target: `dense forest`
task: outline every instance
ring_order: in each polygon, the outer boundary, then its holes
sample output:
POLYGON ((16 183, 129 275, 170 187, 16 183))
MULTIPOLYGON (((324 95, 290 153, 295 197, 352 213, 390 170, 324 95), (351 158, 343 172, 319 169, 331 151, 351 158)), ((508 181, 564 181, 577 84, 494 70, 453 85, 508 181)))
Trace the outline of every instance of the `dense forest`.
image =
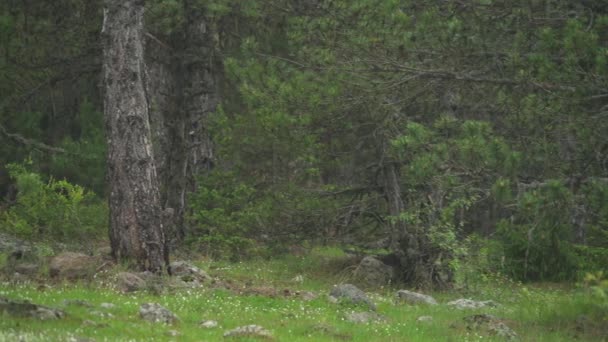
MULTIPOLYGON (((461 288, 496 274, 513 281, 578 283, 587 279, 602 284, 608 263, 608 2, 604 0, 449 1, 369 0, 119 0, 96 1, 74 0, 4 0, 0 4, 0 234, 42 245, 46 251, 69 245, 86 253, 108 240, 113 258, 135 269, 167 274, 172 256, 194 253, 225 262, 275 258, 299 250, 331 245, 359 256, 373 256, 396 270, 392 282, 419 289, 440 290, 461 288)), ((605 300, 608 284, 597 287, 605 300)))

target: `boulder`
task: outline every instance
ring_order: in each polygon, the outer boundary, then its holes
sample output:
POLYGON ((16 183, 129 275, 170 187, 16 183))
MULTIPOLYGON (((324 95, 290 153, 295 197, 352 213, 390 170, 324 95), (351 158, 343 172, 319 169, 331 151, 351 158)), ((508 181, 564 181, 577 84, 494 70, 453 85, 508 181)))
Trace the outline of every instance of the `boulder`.
POLYGON ((62 301, 63 306, 78 306, 82 307, 91 308, 94 306, 91 303, 85 300, 77 299, 66 299, 62 301))
POLYGON ((175 330, 170 330, 166 332, 165 335, 171 337, 176 337, 181 336, 181 333, 179 331, 175 330))
POLYGON ((301 275, 296 275, 295 277, 291 279, 291 282, 302 284, 304 281, 304 277, 301 275))
POLYGON ((147 289, 151 294, 159 295, 165 292, 166 288, 166 282, 162 275, 150 272, 151 271, 143 271, 145 272, 140 272, 136 274, 139 277, 144 280, 145 286, 141 289, 147 289))
POLYGON ((9 236, 0 234, 0 254, 6 254, 7 256, 5 265, 2 269, 3 273, 10 275, 17 273, 21 276, 31 277, 36 275, 40 268, 40 259, 37 250, 31 245, 26 242, 17 239, 13 239, 9 236))
POLYGON ((52 258, 49 267, 49 273, 51 277, 71 279, 85 278, 94 274, 97 263, 97 259, 93 257, 80 253, 68 252, 64 252, 52 258))
POLYGON ((31 245, 28 241, 18 239, 8 234, 0 233, 0 253, 5 254, 10 254, 16 251, 20 250, 25 251, 29 251, 33 250, 31 245))
POLYGON ((31 303, 28 301, 21 301, 0 297, 0 313, 1 313, 16 317, 28 317, 43 320, 59 319, 64 317, 65 313, 60 310, 44 306, 31 303))
POLYGON ((24 262, 22 263, 16 263, 13 267, 14 272, 16 272, 23 275, 29 276, 33 276, 37 274, 40 268, 40 265, 35 263, 24 262))
POLYGON ((346 314, 345 319, 350 322, 360 324, 364 324, 376 322, 386 322, 387 318, 374 312, 351 312, 346 314))
POLYGON ((295 293, 298 297, 305 301, 310 301, 314 300, 318 298, 318 295, 313 292, 309 291, 299 291, 295 293))
POLYGON ((507 339, 508 340, 513 340, 517 339, 517 334, 510 328, 500 319, 492 315, 484 314, 481 314, 464 317, 463 320, 465 321, 468 330, 472 330, 507 339))
POLYGON ((147 285, 145 280, 133 273, 127 272, 121 272, 116 275, 116 286, 120 291, 125 292, 132 292, 141 290, 145 289, 147 285))
POLYGON ((115 308, 115 304, 111 303, 107 303, 105 302, 100 304, 100 308, 105 309, 111 309, 115 308))
POLYGON ((225 332, 223 336, 226 338, 231 337, 241 338, 243 337, 258 338, 269 339, 273 339, 273 336, 271 332, 258 325, 249 325, 245 326, 242 326, 225 332))
POLYGON ((477 309, 487 307, 497 307, 498 305, 497 303, 491 300, 483 301, 476 301, 474 300, 461 298, 453 301, 448 302, 447 305, 454 307, 458 309, 477 309))
POLYGON ((394 280, 394 276, 395 272, 393 267, 385 264, 381 261, 371 256, 366 256, 368 257, 363 258, 358 266, 354 272, 357 277, 368 284, 374 286, 381 286, 389 284, 394 280))
POLYGON ((178 277, 183 281, 187 282, 194 281, 202 282, 207 281, 211 281, 212 279, 206 272, 202 270, 190 263, 185 261, 175 261, 170 263, 170 269, 172 275, 178 277))
POLYGON ((207 320, 200 322, 199 326, 203 328, 210 329, 215 328, 219 326, 219 324, 217 321, 213 320, 207 320))
POLYGON ((168 309, 157 303, 145 303, 140 306, 139 313, 141 318, 148 321, 155 323, 163 323, 170 324, 174 323, 178 321, 178 317, 168 309))
POLYGON ((433 321, 433 317, 431 316, 419 316, 416 321, 419 323, 427 322, 431 322, 433 321))
POLYGON ((351 284, 342 284, 334 286, 329 295, 337 300, 344 300, 349 301, 355 304, 362 304, 369 307, 372 310, 376 311, 376 306, 366 294, 361 290, 355 286, 351 284))
POLYGON ((396 294, 398 300, 410 304, 419 304, 438 305, 437 301, 432 297, 428 295, 405 290, 399 290, 396 294))

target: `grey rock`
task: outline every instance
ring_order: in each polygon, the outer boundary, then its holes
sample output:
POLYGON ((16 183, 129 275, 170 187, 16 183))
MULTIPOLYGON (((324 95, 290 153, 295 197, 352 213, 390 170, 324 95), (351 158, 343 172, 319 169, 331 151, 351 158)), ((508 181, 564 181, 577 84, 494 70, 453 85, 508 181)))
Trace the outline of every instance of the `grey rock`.
POLYGON ((165 333, 167 336, 174 337, 180 336, 182 334, 179 331, 175 330, 170 330, 165 333))
POLYGON ((18 284, 30 282, 31 278, 18 272, 14 272, 11 277, 10 280, 11 283, 18 284))
POLYGON ((395 273, 393 267, 385 264, 381 261, 371 256, 365 256, 357 267, 354 273, 356 276, 368 284, 374 286, 381 286, 389 284, 394 280, 394 275, 395 273))
POLYGON ((14 253, 20 253, 23 255, 28 255, 34 249, 30 243, 24 240, 21 240, 10 235, 2 233, 0 233, 0 253, 12 255, 14 253))
POLYGON ((200 327, 210 329, 215 328, 219 326, 218 322, 214 320, 204 320, 206 321, 202 321, 199 325, 200 327))
POLYGON ((170 263, 170 267, 172 275, 178 277, 183 281, 187 282, 194 281, 203 282, 207 281, 211 281, 212 279, 207 273, 190 263, 185 261, 175 261, 170 263))
POLYGON ((92 308, 93 306, 92 304, 87 301, 78 299, 66 299, 62 301, 63 306, 79 306, 83 307, 92 308))
POLYGON ((249 337, 269 339, 273 339, 273 336, 271 332, 258 325, 248 325, 246 326, 242 326, 225 332, 223 336, 226 337, 249 337))
POLYGON ((314 300, 318 298, 318 295, 313 292, 309 291, 300 291, 302 292, 297 292, 298 297, 305 301, 310 301, 314 300))
POLYGON ((478 331, 490 334, 496 336, 504 338, 508 340, 516 340, 519 336, 500 319, 495 316, 486 314, 480 314, 476 315, 468 316, 463 318, 467 325, 467 329, 472 330, 478 331))
POLYGON ((437 301, 433 297, 419 293, 405 290, 398 290, 396 295, 399 301, 405 302, 409 304, 419 304, 438 305, 437 301))
POLYGON ((28 276, 32 276, 37 274, 40 268, 40 265, 33 263, 29 263, 25 262, 23 263, 19 263, 15 264, 13 270, 18 273, 28 276))
POLYGON ((44 306, 31 303, 27 301, 21 301, 0 297, 0 313, 7 314, 16 317, 29 317, 41 320, 46 320, 59 319, 65 317, 65 313, 60 310, 44 306))
POLYGON ((169 279, 168 284, 167 282, 168 287, 175 289, 194 289, 199 288, 203 286, 198 279, 190 279, 186 277, 184 281, 183 279, 178 277, 174 277, 174 278, 169 279))
POLYGON ((90 311, 90 314, 93 315, 103 318, 110 318, 114 317, 114 315, 110 313, 106 312, 104 312, 93 310, 95 311, 90 311))
POLYGON ((91 276, 95 271, 97 263, 98 263, 96 258, 80 253, 68 252, 64 252, 52 258, 50 262, 49 269, 50 276, 54 277, 72 279, 85 278, 91 276))
POLYGON ((69 342, 95 342, 96 340, 89 338, 74 336, 67 338, 67 340, 69 342))
POLYGON ((349 301, 355 304, 362 304, 368 306, 372 310, 376 311, 376 306, 366 294, 361 290, 355 286, 351 284, 341 284, 335 286, 330 292, 330 297, 333 297, 340 301, 344 300, 349 301))
POLYGON ((174 323, 178 321, 178 317, 168 309, 157 303, 145 303, 140 306, 139 313, 141 318, 148 321, 156 323, 163 323, 170 324, 174 323))
POLYGON ((100 323, 90 320, 84 320, 82 323, 83 326, 87 326, 99 328, 104 328, 109 327, 109 324, 105 323, 100 323))
POLYGON ((374 312, 351 312, 346 314, 345 319, 350 322, 359 324, 363 324, 375 322, 386 322, 387 320, 385 317, 374 312))
POLYGON ((421 316, 417 318, 417 322, 431 322, 433 321, 433 317, 431 316, 421 316))
POLYGON ((371 242, 365 245, 365 248, 370 249, 385 249, 390 247, 390 238, 388 237, 382 239, 371 242))
POLYGON ((166 286, 165 279, 161 275, 157 274, 147 271, 143 272, 135 274, 145 281, 145 286, 141 289, 146 289, 151 293, 155 295, 160 295, 166 291, 165 284, 166 286))
POLYGON ((133 273, 127 272, 121 272, 116 275, 116 285, 119 290, 123 292, 132 292, 142 290, 146 288, 146 281, 139 276, 133 273))
POLYGON ((37 249, 29 243, 4 234, 0 234, 0 254, 6 255, 6 261, 2 268, 2 272, 8 275, 18 273, 25 278, 33 276, 37 274, 40 268, 41 261, 37 249))
POLYGON ((291 279, 291 282, 297 283, 301 283, 300 284, 304 282, 304 279, 303 275, 296 275, 295 277, 291 279))
POLYGON ((448 302, 447 305, 452 306, 459 309, 475 309, 487 307, 497 307, 498 305, 497 303, 491 300, 483 301, 476 301, 474 300, 461 298, 453 301, 448 302))
POLYGON ((115 304, 111 303, 101 303, 100 306, 101 308, 106 309, 111 309, 115 308, 115 304))
POLYGON ((104 260, 112 260, 112 255, 111 257, 112 250, 110 246, 102 246, 104 247, 100 247, 95 250, 94 255, 96 255, 100 257, 104 260))

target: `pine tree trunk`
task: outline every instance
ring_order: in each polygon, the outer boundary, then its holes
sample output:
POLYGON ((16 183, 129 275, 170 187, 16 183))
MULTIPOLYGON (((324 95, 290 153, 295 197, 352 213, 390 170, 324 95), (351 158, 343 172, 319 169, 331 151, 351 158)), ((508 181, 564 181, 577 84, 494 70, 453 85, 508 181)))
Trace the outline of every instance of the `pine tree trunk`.
POLYGON ((140 269, 160 274, 167 259, 167 253, 163 229, 158 182, 152 148, 148 108, 148 102, 144 85, 146 75, 144 59, 143 28, 144 0, 108 0, 105 4, 102 37, 104 45, 103 68, 105 87, 104 110, 108 152, 107 157, 107 176, 110 192, 109 196, 110 224, 109 232, 113 256, 117 259, 134 260, 140 269))
POLYGON ((187 0, 183 2, 185 16, 183 25, 162 43, 153 39, 148 40, 149 49, 146 56, 151 68, 151 75, 147 87, 155 102, 151 111, 155 149, 160 155, 157 161, 162 187, 161 196, 163 206, 172 212, 170 237, 178 241, 182 240, 188 230, 184 218, 187 214, 187 194, 196 190, 196 177, 212 168, 213 148, 208 126, 209 115, 216 110, 219 100, 218 85, 222 67, 218 58, 214 56, 214 41, 215 29, 206 16, 202 7, 193 5, 191 0, 187 0))

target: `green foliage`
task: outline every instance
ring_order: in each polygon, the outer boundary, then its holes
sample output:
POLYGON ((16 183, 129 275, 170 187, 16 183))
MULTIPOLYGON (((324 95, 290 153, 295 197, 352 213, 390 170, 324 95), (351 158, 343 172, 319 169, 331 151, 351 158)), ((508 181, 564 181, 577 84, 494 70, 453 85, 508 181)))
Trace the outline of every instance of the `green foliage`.
POLYGON ((198 190, 191 195, 190 206, 192 213, 189 220, 193 230, 188 239, 188 243, 195 245, 212 257, 232 260, 255 255, 268 256, 274 253, 286 252, 290 243, 301 243, 305 241, 327 241, 326 227, 331 226, 332 215, 337 210, 335 201, 329 197, 320 198, 315 194, 293 187, 260 190, 243 182, 235 182, 235 173, 216 170, 201 178, 198 190))
MULTIPOLYGON (((605 245, 604 193, 591 186, 571 187, 568 180, 580 176, 587 185, 593 177, 605 177, 606 167, 597 156, 601 154, 607 124, 601 118, 606 78, 596 71, 604 67, 606 58, 601 39, 606 20, 577 8, 578 17, 560 15, 574 10, 570 3, 541 6, 514 4, 508 7, 489 0, 466 7, 449 2, 429 2, 364 0, 349 2, 328 1, 309 6, 279 1, 268 2, 278 6, 257 3, 256 17, 235 11, 244 39, 225 64, 227 76, 238 92, 224 103, 218 125, 220 151, 241 179, 256 179, 264 190, 279 196, 287 188, 311 188, 360 189, 335 198, 334 207, 339 208, 341 200, 347 203, 350 231, 369 232, 378 225, 363 218, 374 216, 383 224, 385 237, 390 224, 401 223, 416 236, 416 252, 429 268, 446 267, 457 273, 467 268, 462 263, 468 252, 466 236, 475 232, 495 238, 491 254, 504 256, 507 271, 520 279, 572 279, 598 255, 597 251, 582 258, 573 233, 584 216, 590 244, 605 245), (396 165, 403 212, 390 218, 382 170, 389 164, 396 165), (550 16, 570 18, 559 25, 530 19, 550 16), (533 191, 525 187, 529 184, 548 184, 533 191), (276 40, 268 42, 267 29, 276 40), (267 26, 258 18, 266 16, 267 26)), ((231 1, 217 1, 225 14, 232 5, 231 1)))
POLYGON ((502 260, 503 262, 502 244, 498 241, 494 239, 483 238, 477 234, 471 234, 462 241, 463 252, 457 257, 458 265, 455 271, 455 281, 456 285, 467 290, 474 292, 490 286, 500 278, 503 271, 502 260))
POLYGON ((198 189, 190 198, 190 205, 192 209, 190 220, 194 230, 189 238, 189 244, 196 244, 209 255, 216 258, 237 259, 250 253, 254 245, 252 237, 256 235, 260 228, 260 224, 268 214, 268 209, 263 202, 258 201, 254 198, 255 190, 250 186, 241 182, 234 182, 234 175, 228 172, 224 173, 216 171, 201 179, 198 189))
POLYGON ((185 19, 184 13, 185 9, 182 1, 176 0, 155 0, 147 2, 146 21, 147 26, 150 29, 168 36, 179 29, 183 23, 185 19))
POLYGON ((571 243, 573 233, 570 212, 572 205, 572 194, 561 182, 553 180, 524 193, 518 203, 518 209, 510 220, 502 220, 499 224, 498 233, 503 244, 505 255, 505 266, 510 274, 518 279, 549 280, 559 280, 572 279, 577 276, 579 261, 571 243))
POLYGON ((73 123, 79 127, 80 135, 75 138, 68 136, 64 138, 59 147, 63 148, 69 153, 65 154, 54 154, 50 163, 49 170, 50 174, 58 178, 65 178, 71 182, 92 190, 99 195, 103 195, 105 184, 105 158, 106 150, 105 139, 103 129, 103 114, 95 109, 94 105, 85 99, 82 103, 77 117, 73 123))
POLYGON ((86 241, 96 237, 100 237, 107 231, 107 206, 90 192, 79 186, 71 184, 64 180, 51 179, 47 182, 43 181, 41 175, 27 170, 25 166, 17 164, 11 164, 7 166, 11 177, 16 181, 18 192, 16 203, 0 214, 1 229, 6 232, 22 238, 43 241, 86 241))
POLYGON ((594 273, 587 273, 584 278, 583 282, 583 286, 589 293, 592 297, 597 306, 603 311, 605 316, 608 320, 608 277, 601 271, 594 273))

